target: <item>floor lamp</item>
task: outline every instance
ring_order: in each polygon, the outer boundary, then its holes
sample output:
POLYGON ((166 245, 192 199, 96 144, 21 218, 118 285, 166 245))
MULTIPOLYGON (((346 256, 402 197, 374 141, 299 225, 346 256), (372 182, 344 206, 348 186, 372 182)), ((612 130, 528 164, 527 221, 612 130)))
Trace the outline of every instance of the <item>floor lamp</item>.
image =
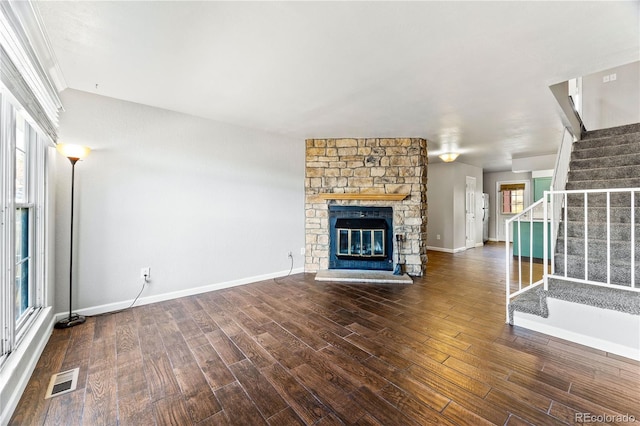
POLYGON ((57 322, 54 327, 60 329, 69 328, 86 322, 84 316, 72 313, 72 295, 73 273, 73 257, 74 213, 74 192, 75 170, 75 165, 77 161, 87 156, 90 152, 90 148, 83 146, 59 143, 57 146, 58 153, 59 152, 70 160, 72 166, 71 185, 71 211, 70 215, 71 219, 70 234, 69 278, 69 316, 57 322))

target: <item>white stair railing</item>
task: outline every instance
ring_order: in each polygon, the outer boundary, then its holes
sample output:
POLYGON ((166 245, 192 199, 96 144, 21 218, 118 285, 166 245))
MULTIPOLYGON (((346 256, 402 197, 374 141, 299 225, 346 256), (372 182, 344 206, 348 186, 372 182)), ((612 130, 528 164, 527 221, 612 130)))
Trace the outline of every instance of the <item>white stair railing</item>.
POLYGON ((505 221, 506 285, 506 321, 509 322, 508 305, 513 298, 542 284, 547 291, 549 278, 558 278, 563 280, 636 292, 640 292, 640 286, 636 279, 636 270, 635 247, 638 234, 636 220, 636 199, 640 194, 640 188, 545 191, 543 198, 512 218, 505 221), (626 214, 626 209, 629 208, 629 283, 612 281, 612 204, 611 199, 614 194, 618 197, 629 194, 629 204, 625 206, 619 204, 615 207, 619 209, 618 216, 626 214), (605 200, 605 221, 603 222, 606 234, 604 241, 606 246, 600 249, 606 251, 605 264, 597 266, 607 270, 603 280, 589 273, 589 195, 603 194, 605 200), (569 275, 569 239, 568 214, 569 208, 581 199, 583 211, 582 229, 575 233, 583 236, 584 252, 580 260, 585 267, 580 277, 569 275), (535 222, 542 222, 542 242, 543 248, 541 277, 534 277, 534 248, 536 237, 539 243, 540 237, 533 232, 535 222), (556 273, 555 262, 555 245, 548 242, 556 240, 560 223, 563 227, 563 262, 562 273, 556 273), (529 223, 529 234, 528 243, 523 248, 522 223, 529 223), (528 275, 523 280, 523 260, 528 262, 528 275), (511 231, 513 227, 513 245, 518 248, 516 255, 511 252, 511 231), (535 213, 542 209, 542 220, 536 218, 535 213), (523 256, 524 250, 528 250, 528 256, 523 256))
MULTIPOLYGON (((636 199, 640 192, 640 188, 613 188, 607 189, 572 190, 545 192, 545 197, 550 197, 549 211, 555 213, 550 215, 551 229, 558 229, 558 225, 562 222, 563 230, 563 254, 562 273, 557 273, 556 268, 552 268, 552 272, 545 277, 545 289, 548 289, 548 277, 554 277, 570 281, 632 291, 640 292, 640 286, 636 281, 635 271, 636 267, 635 250, 637 232, 636 215, 636 199), (629 204, 625 205, 619 203, 615 208, 619 209, 618 216, 625 215, 628 208, 629 226, 629 282, 619 280, 615 282, 612 281, 612 222, 612 196, 623 198, 628 193, 629 204), (605 209, 605 221, 600 223, 604 224, 605 233, 604 246, 597 247, 606 253, 604 265, 598 265, 598 269, 605 268, 606 272, 604 279, 590 274, 589 265, 590 238, 589 233, 590 196, 601 194, 605 201, 604 206, 597 206, 605 209), (582 229, 575 234, 580 235, 584 245, 583 254, 579 260, 584 264, 583 272, 580 277, 569 275, 569 243, 568 212, 573 203, 578 208, 581 202, 583 211, 582 229), (561 204, 562 215, 556 214, 557 204, 561 204)), ((551 254, 552 263, 555 267, 554 249, 551 254)), ((623 244, 619 239, 618 245, 621 250, 623 244)), ((626 259, 618 257, 618 260, 623 261, 626 259)), ((626 268, 626 263, 620 263, 626 268)))
MULTIPOLYGON (((518 215, 506 221, 505 225, 506 257, 506 300, 507 306, 512 298, 544 282, 546 287, 546 267, 543 274, 543 278, 534 282, 533 275, 533 245, 534 241, 533 228, 533 211, 539 211, 544 200, 549 200, 545 196, 518 215), (521 222, 528 217, 530 222, 529 255, 529 279, 523 287, 522 274, 522 259, 521 222), (513 223, 517 223, 519 253, 517 262, 518 278, 518 290, 511 293, 511 269, 512 265, 510 243, 510 231, 513 223)), ((560 145, 557 154, 555 167, 551 185, 552 189, 558 191, 564 190, 568 178, 569 168, 573 144, 576 139, 569 129, 565 127, 560 145)), ((553 271, 553 254, 558 233, 558 229, 553 227, 551 237, 547 231, 548 213, 545 205, 544 210, 543 227, 545 231, 543 235, 544 265, 548 265, 548 254, 549 238, 552 243, 551 256, 552 260, 551 265, 553 271)), ((556 199, 557 210, 554 215, 560 215, 562 204, 556 199)), ((507 311, 507 323, 508 321, 508 309, 507 311)))
MULTIPOLYGON (((534 231, 534 223, 540 222, 540 219, 534 219, 541 209, 546 212, 546 197, 544 197, 531 205, 515 216, 505 221, 506 287, 507 322, 509 322, 508 305, 513 298, 543 283, 544 275, 538 279, 534 281, 534 249, 536 234, 534 231), (528 243, 523 246, 522 223, 529 224, 528 243), (528 260, 528 274, 523 281, 523 259, 528 260), (511 230, 513 228, 513 240, 514 251, 517 246, 517 255, 512 253, 511 244, 511 230), (514 264, 512 258, 516 257, 516 271, 512 271, 514 264), (517 284, 517 291, 511 288, 517 284), (523 256, 523 252, 528 252, 528 256, 523 256)), ((543 227, 547 230, 546 217, 543 221, 543 227)), ((547 243, 545 238, 543 243, 545 251, 547 243)))

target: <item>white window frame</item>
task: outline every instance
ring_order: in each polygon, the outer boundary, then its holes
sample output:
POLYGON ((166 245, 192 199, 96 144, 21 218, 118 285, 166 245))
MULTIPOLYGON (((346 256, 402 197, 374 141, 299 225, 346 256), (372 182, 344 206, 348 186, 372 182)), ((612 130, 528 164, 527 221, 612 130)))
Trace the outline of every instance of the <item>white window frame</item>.
POLYGON ((527 206, 527 186, 525 182, 519 182, 515 183, 502 183, 498 188, 498 194, 500 214, 505 215, 514 215, 518 214, 524 210, 527 206), (502 186, 522 186, 516 189, 509 189, 509 196, 511 200, 510 205, 510 211, 504 211, 504 198, 503 193, 502 186), (521 204, 521 208, 517 211, 513 211, 513 206, 516 204, 521 204), (521 198, 521 203, 514 203, 514 198, 521 198), (520 196, 514 194, 514 191, 521 192, 520 196))
POLYGON ((495 185, 495 193, 496 201, 493 207, 495 215, 494 216, 496 235, 496 239, 499 241, 504 241, 505 235, 505 220, 514 216, 515 214, 510 213, 506 214, 502 213, 502 204, 500 201, 501 194, 500 190, 502 185, 507 184, 525 184, 524 199, 524 209, 530 205, 531 189, 530 191, 531 184, 530 180, 521 179, 519 180, 503 180, 497 181, 495 185))
POLYGON ((0 166, 0 268, 0 345, 0 370, 8 356, 20 343, 46 304, 46 237, 47 233, 46 224, 47 147, 50 141, 6 88, 0 82, 0 166), (16 212, 17 208, 29 208, 29 218, 29 306, 19 318, 15 319, 16 251, 16 212), (26 145, 26 158, 28 165, 26 189, 27 197, 24 202, 16 202, 15 196, 16 127, 18 114, 25 119, 24 134, 26 145))

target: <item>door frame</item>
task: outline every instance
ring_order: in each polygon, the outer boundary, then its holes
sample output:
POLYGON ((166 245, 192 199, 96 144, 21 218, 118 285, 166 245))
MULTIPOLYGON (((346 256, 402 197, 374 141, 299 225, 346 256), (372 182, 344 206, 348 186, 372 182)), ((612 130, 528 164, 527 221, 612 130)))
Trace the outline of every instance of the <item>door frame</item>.
POLYGON ((477 181, 476 177, 466 176, 465 183, 465 245, 466 249, 475 248, 476 244, 476 226, 477 204, 476 195, 477 181), (471 222, 468 216, 470 211, 473 215, 473 219, 471 222), (469 185, 472 184, 472 190, 469 192, 469 185), (469 204, 473 204, 470 207, 469 204))

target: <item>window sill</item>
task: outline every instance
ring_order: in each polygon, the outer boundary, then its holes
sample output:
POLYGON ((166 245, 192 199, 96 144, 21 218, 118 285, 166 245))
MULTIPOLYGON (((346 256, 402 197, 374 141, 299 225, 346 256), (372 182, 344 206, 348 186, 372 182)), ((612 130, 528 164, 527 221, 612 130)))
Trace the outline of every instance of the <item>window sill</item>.
POLYGON ((42 308, 29 327, 20 343, 11 354, 7 356, 0 368, 0 399, 4 402, 0 408, 0 424, 8 424, 11 417, 44 349, 53 329, 53 316, 51 307, 42 308))

